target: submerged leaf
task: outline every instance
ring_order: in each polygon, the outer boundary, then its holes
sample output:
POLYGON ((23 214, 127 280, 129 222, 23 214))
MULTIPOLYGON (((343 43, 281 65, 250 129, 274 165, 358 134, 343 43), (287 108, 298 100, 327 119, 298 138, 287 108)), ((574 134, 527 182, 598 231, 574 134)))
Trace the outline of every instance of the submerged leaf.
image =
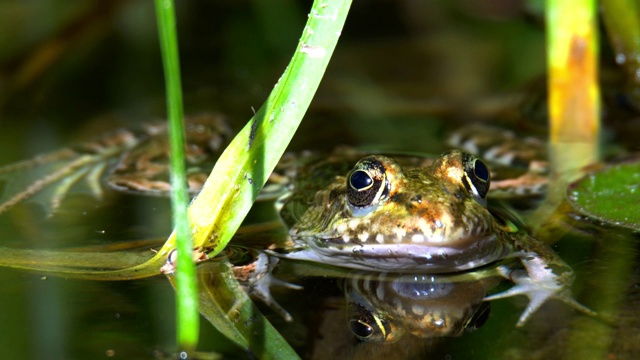
POLYGON ((572 184, 568 190, 568 199, 575 209, 588 216, 607 223, 635 229, 640 229, 640 175, 640 162, 617 164, 589 174, 572 184))

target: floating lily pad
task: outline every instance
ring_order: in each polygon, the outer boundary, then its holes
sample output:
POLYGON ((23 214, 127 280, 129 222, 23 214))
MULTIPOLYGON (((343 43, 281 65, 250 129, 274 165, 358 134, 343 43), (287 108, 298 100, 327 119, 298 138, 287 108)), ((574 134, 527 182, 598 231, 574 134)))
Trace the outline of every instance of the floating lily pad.
POLYGON ((575 209, 588 216, 607 223, 640 230, 640 162, 636 161, 609 166, 597 172, 591 173, 570 185, 568 192, 568 199, 575 209))

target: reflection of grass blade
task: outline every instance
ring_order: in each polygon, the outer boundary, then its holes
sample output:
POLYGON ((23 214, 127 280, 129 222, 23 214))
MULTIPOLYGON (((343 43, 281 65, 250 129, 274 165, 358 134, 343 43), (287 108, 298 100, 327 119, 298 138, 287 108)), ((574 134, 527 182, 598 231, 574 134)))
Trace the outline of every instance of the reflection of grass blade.
MULTIPOLYGON (((288 344, 259 311, 236 281, 229 264, 226 260, 218 260, 201 264, 198 268, 199 298, 201 313, 223 334, 243 349, 251 353, 256 359, 294 359, 298 357, 288 344)), ((175 285, 175 278, 170 277, 171 282, 175 285)))

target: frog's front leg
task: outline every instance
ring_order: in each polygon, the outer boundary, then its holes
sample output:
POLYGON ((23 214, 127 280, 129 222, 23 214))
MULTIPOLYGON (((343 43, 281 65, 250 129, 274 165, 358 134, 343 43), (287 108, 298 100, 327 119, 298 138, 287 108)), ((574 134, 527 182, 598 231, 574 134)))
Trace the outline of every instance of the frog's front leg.
POLYGON ((577 302, 572 295, 570 289, 574 279, 574 271, 545 244, 528 236, 515 242, 517 250, 514 255, 519 258, 525 269, 511 269, 505 265, 499 266, 497 270, 504 277, 512 281, 515 285, 507 291, 486 297, 487 301, 519 295, 526 295, 530 300, 528 305, 520 317, 517 326, 522 327, 535 311, 548 300, 554 298, 562 301, 579 311, 591 315, 595 315, 594 311, 577 302))
POLYGON ((270 290, 272 286, 280 286, 296 290, 302 289, 302 286, 286 282, 273 276, 272 272, 278 262, 278 258, 269 255, 263 252, 259 252, 257 259, 255 262, 255 268, 248 280, 248 292, 251 296, 259 299, 289 322, 293 320, 292 316, 280 305, 276 301, 271 294, 270 290))

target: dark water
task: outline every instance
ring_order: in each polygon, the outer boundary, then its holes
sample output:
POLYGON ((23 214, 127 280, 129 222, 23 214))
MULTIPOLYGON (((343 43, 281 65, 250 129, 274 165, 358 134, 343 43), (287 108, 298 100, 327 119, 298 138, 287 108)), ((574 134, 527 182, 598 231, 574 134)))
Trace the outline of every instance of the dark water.
MULTIPOLYGON (((540 128, 521 120, 543 118, 544 111, 527 112, 514 105, 514 94, 524 93, 534 102, 542 96, 536 86, 526 87, 544 72, 544 35, 537 13, 525 11, 524 2, 512 1, 495 8, 487 2, 437 1, 423 3, 379 1, 355 4, 329 70, 305 120, 292 144, 293 149, 330 149, 339 144, 349 144, 371 149, 438 152, 448 127, 474 121, 504 121, 533 133, 540 128)), ((0 21, 16 25, 17 35, 7 40, 0 58, 0 129, 0 161, 6 164, 86 138, 123 124, 137 124, 164 116, 162 74, 151 2, 120 2, 96 15, 82 15, 90 5, 41 0, 26 5, 14 0, 0 4, 0 21), (29 72, 18 65, 36 57, 46 40, 67 39, 68 48, 40 72, 29 72), (31 76, 19 81, 19 70, 31 76), (73 29, 61 36, 57 28, 73 29), (84 20, 71 27, 74 16, 84 20), (34 21, 47 14, 48 22, 34 21)), ((514 326, 527 301, 523 297, 494 301, 488 321, 479 329, 459 337, 425 339, 408 335, 391 344, 358 343, 347 327, 345 298, 339 280, 317 276, 292 277, 306 288, 293 292, 275 290, 276 299, 295 316, 294 324, 285 323, 267 307, 258 305, 304 358, 357 358, 512 359, 587 358, 632 359, 640 357, 639 342, 637 236, 618 229, 583 223, 579 235, 566 235, 553 247, 578 273, 573 291, 579 301, 603 314, 606 320, 584 316, 558 301, 550 301, 520 330, 514 326)), ((163 277, 123 282, 94 282, 51 277, 24 271, 0 268, 0 350, 3 358, 45 359, 130 358, 163 358, 175 351, 173 290, 163 277)), ((181 5, 179 15, 186 113, 209 111, 225 113, 238 129, 264 100, 287 63, 306 18, 309 2, 283 1, 275 15, 268 6, 250 3, 194 1, 181 5)), ((164 237, 170 232, 168 200, 109 193, 102 203, 80 193, 67 200, 57 215, 49 219, 37 204, 26 204, 0 216, 1 246, 23 248, 65 248, 164 237)), ((229 358, 248 358, 247 354, 228 342, 203 319, 199 350, 219 352, 229 358)), ((613 128, 607 134, 617 147, 623 147, 613 128)), ((629 115, 625 111, 607 113, 629 115)))

